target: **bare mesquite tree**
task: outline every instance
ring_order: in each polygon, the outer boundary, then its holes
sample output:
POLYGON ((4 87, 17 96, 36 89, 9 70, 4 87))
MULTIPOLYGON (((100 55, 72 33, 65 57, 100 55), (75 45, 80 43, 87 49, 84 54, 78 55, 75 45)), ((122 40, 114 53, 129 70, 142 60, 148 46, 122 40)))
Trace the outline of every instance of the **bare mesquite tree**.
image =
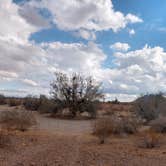
POLYGON ((76 116, 77 112, 89 112, 93 117, 95 114, 95 102, 102 98, 103 96, 101 89, 101 84, 97 83, 92 77, 84 77, 79 74, 75 73, 72 74, 72 76, 59 72, 55 73, 56 78, 51 85, 52 89, 51 88, 51 93, 54 99, 58 105, 62 108, 68 108, 74 118, 76 116))

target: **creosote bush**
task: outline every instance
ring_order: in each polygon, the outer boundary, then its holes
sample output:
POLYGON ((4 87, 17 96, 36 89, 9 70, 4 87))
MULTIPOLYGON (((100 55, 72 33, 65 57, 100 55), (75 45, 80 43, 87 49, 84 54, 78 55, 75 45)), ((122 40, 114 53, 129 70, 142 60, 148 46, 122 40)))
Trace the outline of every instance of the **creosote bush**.
POLYGON ((161 135, 157 133, 152 130, 147 130, 149 131, 145 131, 139 134, 139 136, 137 140, 137 142, 139 146, 139 147, 144 148, 150 148, 148 149, 154 148, 160 145, 161 139, 161 135))
POLYGON ((5 129, 9 131, 15 130, 26 131, 26 130, 34 125, 36 125, 36 120, 32 112, 26 111, 13 110, 11 111, 4 111, 0 112, 0 122, 2 129, 5 129))

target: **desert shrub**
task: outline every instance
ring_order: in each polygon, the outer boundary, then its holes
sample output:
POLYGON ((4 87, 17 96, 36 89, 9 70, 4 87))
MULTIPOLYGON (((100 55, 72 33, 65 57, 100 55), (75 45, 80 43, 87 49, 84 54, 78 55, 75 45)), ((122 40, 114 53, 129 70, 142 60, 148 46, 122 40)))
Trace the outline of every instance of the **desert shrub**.
POLYGON ((28 97, 24 98, 24 100, 23 104, 25 108, 25 109, 29 110, 33 110, 34 111, 38 110, 38 109, 40 105, 40 100, 38 98, 31 96, 26 96, 28 97))
POLYGON ((161 117, 159 118, 158 118, 150 122, 149 124, 151 127, 151 129, 159 133, 166 133, 166 117, 161 117))
POLYGON ((91 119, 92 118, 96 118, 97 112, 96 111, 98 107, 99 103, 98 101, 93 101, 95 102, 86 102, 86 105, 84 102, 83 104, 79 106, 79 109, 80 113, 86 112, 89 113, 91 119))
POLYGON ((123 127, 122 126, 123 130, 123 133, 132 134, 136 133, 137 131, 138 125, 139 127, 139 122, 136 118, 130 117, 125 117, 120 121, 122 121, 123 127))
POLYGON ((24 131, 31 127, 32 126, 36 124, 36 120, 32 112, 27 111, 23 111, 13 110, 11 111, 4 111, 0 112, 0 122, 2 129, 5 129, 10 131, 11 130, 17 130, 24 131))
POLYGON ((132 134, 136 133, 139 123, 136 121, 138 120, 132 117, 120 117, 114 116, 110 119, 112 120, 111 124, 112 122, 112 133, 115 134, 132 134))
POLYGON ((9 145, 11 141, 10 136, 10 134, 6 131, 1 129, 0 132, 0 148, 3 148, 9 145))
POLYGON ((14 98, 10 98, 7 100, 7 104, 12 107, 14 106, 18 106, 22 104, 22 101, 19 99, 14 98))
POLYGON ((0 105, 2 105, 6 104, 6 100, 4 95, 2 94, 0 94, 0 105))
POLYGON ((58 108, 68 108, 73 118, 79 113, 82 112, 88 112, 93 116, 95 115, 96 109, 95 105, 96 101, 103 98, 103 95, 101 91, 101 84, 97 83, 92 77, 84 77, 76 73, 75 72, 72 76, 62 73, 56 73, 56 78, 51 85, 51 91, 52 97, 58 106, 58 108))
POLYGON ((136 100, 134 105, 134 109, 138 115, 139 116, 144 119, 148 122, 157 118, 161 111, 161 106, 160 108, 161 103, 165 102, 165 98, 163 97, 162 93, 158 93, 160 94, 151 94, 145 95, 141 97, 136 100))
POLYGON ((160 134, 157 133, 151 130, 147 130, 149 131, 145 131, 140 134, 137 140, 138 146, 144 148, 154 148, 160 145, 161 139, 161 138, 160 134))
POLYGON ((93 125, 93 134, 97 136, 99 138, 100 142, 100 143, 104 143, 106 138, 110 135, 113 134, 119 134, 117 135, 124 134, 131 134, 136 133, 138 126, 138 125, 137 121, 133 118, 127 118, 129 117, 124 118, 120 118, 116 116, 112 116, 114 117, 107 117, 99 119, 96 120, 93 125))
POLYGON ((115 100, 111 101, 112 104, 120 104, 120 103, 116 97, 115 100))
POLYGON ((57 105, 56 104, 52 99, 48 99, 46 96, 42 95, 41 94, 39 101, 40 99, 40 104, 38 108, 38 111, 41 113, 52 113, 53 112, 54 114, 57 110, 57 105))
POLYGON ((106 139, 111 135, 112 131, 112 126, 110 118, 103 118, 95 120, 95 122, 93 124, 93 134, 99 138, 99 140, 100 144, 104 144, 106 139))

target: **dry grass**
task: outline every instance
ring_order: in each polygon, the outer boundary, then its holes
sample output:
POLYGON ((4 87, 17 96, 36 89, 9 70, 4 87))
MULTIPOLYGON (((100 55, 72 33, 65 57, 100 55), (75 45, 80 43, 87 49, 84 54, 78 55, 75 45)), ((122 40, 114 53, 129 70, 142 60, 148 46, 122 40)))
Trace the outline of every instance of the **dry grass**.
POLYGON ((150 148, 148 149, 154 148, 159 146, 161 142, 161 136, 160 134, 155 132, 156 131, 148 130, 146 131, 145 131, 139 134, 139 136, 137 140, 137 142, 139 145, 139 147, 146 148, 150 148))
POLYGON ((8 132, 4 130, 0 130, 0 148, 3 148, 9 145, 11 141, 9 132, 8 132))
POLYGON ((7 100, 7 104, 11 107, 18 106, 22 104, 22 101, 19 99, 11 98, 7 100))
POLYGON ((102 119, 97 119, 93 124, 93 134, 99 138, 99 140, 100 144, 104 144, 106 139, 111 135, 112 131, 112 126, 110 118, 100 118, 102 119))
POLYGON ((129 117, 125 117, 121 118, 116 116, 111 116, 113 117, 108 117, 97 119, 93 124, 93 131, 94 135, 95 135, 99 138, 100 142, 100 143, 104 143, 106 138, 110 136, 112 134, 119 134, 117 135, 126 134, 133 134, 137 132, 138 123, 137 123, 136 119, 129 117))
POLYGON ((36 120, 33 114, 31 113, 33 112, 24 111, 12 110, 10 111, 4 111, 0 113, 0 120, 1 126, 3 129, 10 130, 17 130, 24 131, 31 127, 32 126, 36 124, 36 120))
POLYGON ((23 104, 25 108, 25 109, 29 110, 33 110, 34 111, 38 110, 38 109, 40 105, 40 100, 38 98, 31 96, 26 96, 28 97, 24 98, 23 104))

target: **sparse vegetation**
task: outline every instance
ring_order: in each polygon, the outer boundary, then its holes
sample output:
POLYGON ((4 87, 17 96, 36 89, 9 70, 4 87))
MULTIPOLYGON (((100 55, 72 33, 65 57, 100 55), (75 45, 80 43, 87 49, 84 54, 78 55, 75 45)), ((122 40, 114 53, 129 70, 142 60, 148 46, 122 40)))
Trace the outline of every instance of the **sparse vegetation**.
POLYGON ((41 113, 50 113, 54 112, 54 114, 57 110, 57 106, 55 102, 51 99, 49 99, 44 95, 40 95, 40 100, 39 98, 40 104, 38 108, 38 111, 41 113))
POLYGON ((121 132, 129 134, 133 134, 137 132, 137 129, 139 125, 139 122, 136 118, 132 117, 125 117, 121 119, 122 123, 122 125, 123 131, 121 132))
POLYGON ((112 134, 112 126, 110 118, 103 118, 95 120, 95 122, 93 124, 93 134, 99 138, 99 140, 100 144, 104 144, 106 139, 112 134))
POLYGON ((120 104, 120 103, 116 97, 115 100, 114 100, 110 103, 115 104, 120 104))
POLYGON ((33 112, 25 111, 14 110, 10 111, 4 111, 0 112, 0 122, 2 129, 5 129, 10 131, 11 130, 16 130, 25 131, 32 126, 36 124, 36 120, 32 113, 33 112))
POLYGON ((166 133, 166 117, 161 117, 159 118, 158 118, 150 122, 149 125, 152 127, 150 128, 156 132, 161 133, 166 133))
POLYGON ((132 134, 136 133, 138 125, 138 123, 136 119, 132 117, 122 117, 112 116, 111 120, 112 126, 112 133, 115 134, 119 134, 117 135, 124 134, 132 134))
POLYGON ((101 91, 101 84, 97 83, 92 77, 84 77, 80 75, 75 73, 71 76, 66 75, 68 74, 60 73, 56 73, 56 78, 52 84, 51 85, 52 88, 51 93, 54 100, 57 104, 58 108, 65 109, 63 108, 68 108, 73 118, 74 117, 76 116, 78 112, 88 112, 91 116, 95 116, 96 109, 95 108, 95 102, 103 97, 103 95, 101 91))
POLYGON ((119 118, 116 116, 111 116, 113 117, 108 117, 97 119, 93 124, 93 134, 97 136, 99 139, 101 144, 105 142, 105 139, 111 135, 112 134, 132 134, 136 133, 138 125, 137 121, 135 119, 127 117, 123 118, 119 118))
POLYGON ((6 104, 6 100, 4 95, 2 94, 0 94, 0 105, 2 105, 6 104))
POLYGON ((154 148, 160 145, 161 139, 161 135, 151 130, 146 131, 142 132, 139 136, 139 140, 137 140, 139 145, 139 147, 146 148, 150 148, 148 149, 154 148))
POLYGON ((6 131, 1 129, 0 132, 0 148, 3 148, 9 145, 11 141, 10 136, 10 134, 6 131))
POLYGON ((14 98, 10 98, 7 100, 7 104, 12 107, 13 106, 18 106, 22 104, 22 103, 21 99, 14 98))
POLYGON ((25 109, 34 111, 38 110, 38 109, 40 105, 40 100, 36 97, 28 95, 28 96, 24 98, 24 100, 23 104, 25 108, 25 109))
POLYGON ((163 108, 159 106, 164 102, 165 102, 165 98, 163 97, 162 93, 158 93, 160 94, 151 94, 145 95, 139 98, 135 101, 135 105, 134 109, 138 115, 139 116, 140 116, 148 122, 157 118, 162 111, 163 108))

